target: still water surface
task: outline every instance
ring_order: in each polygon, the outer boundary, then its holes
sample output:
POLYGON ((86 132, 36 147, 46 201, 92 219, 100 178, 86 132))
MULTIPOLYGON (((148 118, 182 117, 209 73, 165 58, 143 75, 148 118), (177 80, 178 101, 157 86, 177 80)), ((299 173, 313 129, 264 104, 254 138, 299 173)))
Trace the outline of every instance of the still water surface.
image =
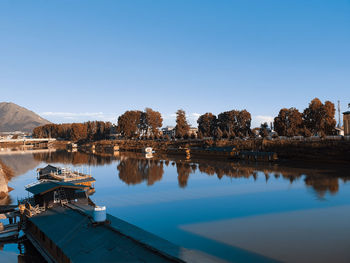
MULTIPOLYGON (((23 186, 36 180, 36 169, 49 163, 86 171, 90 170, 96 181, 95 186, 96 192, 91 198, 97 205, 107 205, 107 212, 177 244, 192 249, 200 250, 217 257, 232 262, 350 262, 350 200, 349 167, 336 165, 329 167, 317 165, 289 164, 247 164, 224 161, 206 160, 185 160, 178 157, 158 156, 148 160, 143 155, 122 153, 118 156, 99 156, 80 153, 56 152, 52 153, 0 155, 0 159, 13 170, 15 175, 8 184, 14 189, 10 194, 11 198, 8 202, 16 203, 16 199, 27 196, 23 186)), ((1 263, 4 259, 17 261, 17 245, 5 245, 0 255, 1 263)))

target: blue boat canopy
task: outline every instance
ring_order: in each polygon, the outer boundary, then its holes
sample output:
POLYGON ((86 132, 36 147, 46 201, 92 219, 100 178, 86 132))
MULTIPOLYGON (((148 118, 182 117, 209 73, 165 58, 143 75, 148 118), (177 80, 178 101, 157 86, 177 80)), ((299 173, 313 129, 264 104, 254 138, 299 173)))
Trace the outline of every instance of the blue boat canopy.
POLYGON ((39 182, 38 184, 30 185, 27 187, 26 188, 27 191, 35 195, 39 194, 43 194, 53 190, 57 188, 66 188, 83 189, 81 190, 88 188, 87 186, 81 185, 76 185, 72 183, 68 182, 59 182, 49 181, 39 182))

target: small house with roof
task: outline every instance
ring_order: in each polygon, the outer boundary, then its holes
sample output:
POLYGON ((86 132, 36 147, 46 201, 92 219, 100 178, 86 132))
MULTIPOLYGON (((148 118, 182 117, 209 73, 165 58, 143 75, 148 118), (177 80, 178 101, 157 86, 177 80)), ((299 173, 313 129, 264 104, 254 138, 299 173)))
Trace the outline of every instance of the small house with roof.
POLYGON ((50 165, 45 166, 47 167, 37 169, 37 176, 38 180, 47 180, 56 181, 69 182, 78 185, 84 185, 93 188, 93 183, 96 181, 91 175, 87 174, 80 173, 76 171, 72 171, 68 169, 64 168, 57 167, 50 165))
POLYGON ((38 168, 37 171, 39 175, 45 175, 53 173, 60 174, 62 173, 62 169, 51 165, 47 165, 46 167, 42 168, 38 168))
POLYGON ((66 204, 72 202, 87 203, 88 201, 87 191, 89 187, 82 185, 77 185, 69 182, 49 181, 41 181, 41 182, 27 186, 26 189, 29 192, 33 194, 33 200, 35 204, 46 209, 58 205, 66 204))
POLYGON ((164 128, 162 128, 162 135, 165 136, 169 136, 171 139, 171 137, 175 137, 175 127, 171 126, 167 126, 164 128))

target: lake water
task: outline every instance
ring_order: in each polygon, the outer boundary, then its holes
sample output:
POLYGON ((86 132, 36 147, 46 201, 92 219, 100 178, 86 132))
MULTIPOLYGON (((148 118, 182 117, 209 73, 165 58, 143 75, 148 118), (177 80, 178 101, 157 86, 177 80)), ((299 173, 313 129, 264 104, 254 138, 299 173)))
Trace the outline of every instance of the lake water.
MULTIPOLYGON (((0 159, 13 170, 15 175, 8 185, 15 189, 10 194, 10 203, 16 203, 18 198, 27 197, 24 186, 36 180, 36 169, 49 163, 54 165, 70 167, 85 172, 90 170, 96 181, 95 186, 96 192, 91 198, 97 205, 106 205, 108 213, 127 221, 174 243, 190 249, 200 250, 219 258, 233 262, 350 262, 350 184, 346 182, 350 178, 349 166, 340 165, 326 166, 319 164, 306 165, 298 163, 270 164, 239 163, 230 161, 195 159, 187 160, 174 156, 155 156, 149 160, 140 154, 122 153, 118 156, 101 156, 78 153, 56 152, 48 153, 0 155, 0 159)), ((4 245, 0 255, 0 262, 11 261, 17 262, 18 245, 4 245)))

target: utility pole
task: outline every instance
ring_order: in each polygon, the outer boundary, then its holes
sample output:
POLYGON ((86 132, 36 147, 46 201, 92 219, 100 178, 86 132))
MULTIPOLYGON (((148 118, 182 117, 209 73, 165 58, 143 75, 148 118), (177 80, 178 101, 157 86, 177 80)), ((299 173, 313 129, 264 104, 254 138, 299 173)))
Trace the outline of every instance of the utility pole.
POLYGON ((338 128, 341 128, 341 121, 340 106, 340 102, 338 99, 338 128))

